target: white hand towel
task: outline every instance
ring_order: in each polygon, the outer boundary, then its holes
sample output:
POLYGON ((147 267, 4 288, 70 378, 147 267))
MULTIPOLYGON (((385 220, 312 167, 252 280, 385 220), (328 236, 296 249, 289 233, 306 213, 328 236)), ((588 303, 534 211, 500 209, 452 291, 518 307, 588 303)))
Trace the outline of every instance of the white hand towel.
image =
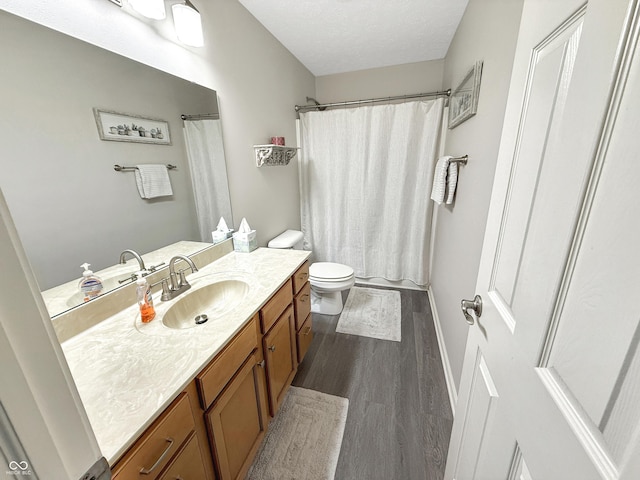
POLYGON ((136 165, 135 177, 138 190, 142 199, 149 199, 164 196, 168 196, 173 195, 167 167, 161 164, 145 164, 143 165, 136 165))
POLYGON ((458 162, 450 162, 448 166, 448 170, 446 186, 447 195, 446 196, 446 204, 452 204, 454 199, 455 192, 457 184, 458 172, 458 162))
POLYGON ((438 160, 435 168, 431 199, 438 204, 440 204, 444 201, 446 189, 448 168, 452 157, 450 156, 443 156, 438 160))

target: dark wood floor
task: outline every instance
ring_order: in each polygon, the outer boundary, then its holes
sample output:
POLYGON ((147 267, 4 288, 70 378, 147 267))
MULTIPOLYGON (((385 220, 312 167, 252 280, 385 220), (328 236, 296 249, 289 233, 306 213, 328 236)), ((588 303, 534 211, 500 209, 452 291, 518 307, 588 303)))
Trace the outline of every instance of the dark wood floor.
POLYGON ((342 447, 334 480, 442 480, 452 424, 452 417, 443 370, 427 294, 419 291, 399 290, 401 294, 402 322, 402 343, 334 332, 340 316, 313 315, 314 340, 294 380, 293 385, 348 398, 349 407, 342 447))

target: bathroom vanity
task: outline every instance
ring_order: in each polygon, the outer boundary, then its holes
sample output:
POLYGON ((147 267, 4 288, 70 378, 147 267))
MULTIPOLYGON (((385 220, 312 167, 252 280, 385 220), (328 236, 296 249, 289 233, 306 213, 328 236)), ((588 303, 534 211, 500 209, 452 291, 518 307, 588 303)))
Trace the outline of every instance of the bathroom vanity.
POLYGON ((308 260, 310 252, 261 248, 250 253, 229 252, 204 267, 195 259, 200 271, 187 277, 192 286, 185 294, 167 302, 155 301, 157 318, 148 324, 140 324, 134 297, 119 311, 63 342, 62 347, 102 452, 109 462, 115 479, 233 479, 244 478, 266 432, 271 418, 275 415, 308 348, 313 335, 309 305, 308 260), (233 285, 246 283, 246 289, 232 296, 232 309, 225 306, 227 291, 222 288, 218 294, 222 307, 211 304, 214 312, 205 324, 173 323, 171 328, 162 323, 169 311, 181 311, 206 288, 214 293, 212 284, 233 285))

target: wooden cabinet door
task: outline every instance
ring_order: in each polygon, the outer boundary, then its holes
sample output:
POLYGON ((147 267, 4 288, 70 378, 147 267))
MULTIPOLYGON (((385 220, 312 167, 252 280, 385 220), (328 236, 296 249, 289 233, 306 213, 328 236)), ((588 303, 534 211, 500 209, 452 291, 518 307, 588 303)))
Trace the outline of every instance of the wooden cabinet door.
POLYGON ((273 417, 280 405, 296 372, 297 362, 294 313, 291 304, 280 317, 268 333, 263 338, 263 348, 266 364, 267 378, 270 412, 273 417))
POLYGON ((192 433, 191 437, 179 453, 176 458, 159 479, 160 480, 200 480, 206 478, 205 470, 202 457, 200 451, 198 439, 196 434, 192 433))
POLYGON ((267 418, 263 368, 258 365, 256 353, 252 353, 206 414, 213 452, 219 472, 219 480, 230 480, 243 479, 264 436, 268 422, 267 418))

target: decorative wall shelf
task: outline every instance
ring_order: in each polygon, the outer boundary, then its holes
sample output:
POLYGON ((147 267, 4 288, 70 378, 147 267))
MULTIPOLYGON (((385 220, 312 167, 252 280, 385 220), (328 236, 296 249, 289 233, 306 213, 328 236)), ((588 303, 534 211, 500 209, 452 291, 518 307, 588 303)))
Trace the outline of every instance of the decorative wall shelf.
POLYGON ((291 159, 296 155, 299 148, 295 147, 291 147, 269 144, 265 145, 254 145, 256 164, 257 167, 268 166, 284 166, 288 165, 291 159))

